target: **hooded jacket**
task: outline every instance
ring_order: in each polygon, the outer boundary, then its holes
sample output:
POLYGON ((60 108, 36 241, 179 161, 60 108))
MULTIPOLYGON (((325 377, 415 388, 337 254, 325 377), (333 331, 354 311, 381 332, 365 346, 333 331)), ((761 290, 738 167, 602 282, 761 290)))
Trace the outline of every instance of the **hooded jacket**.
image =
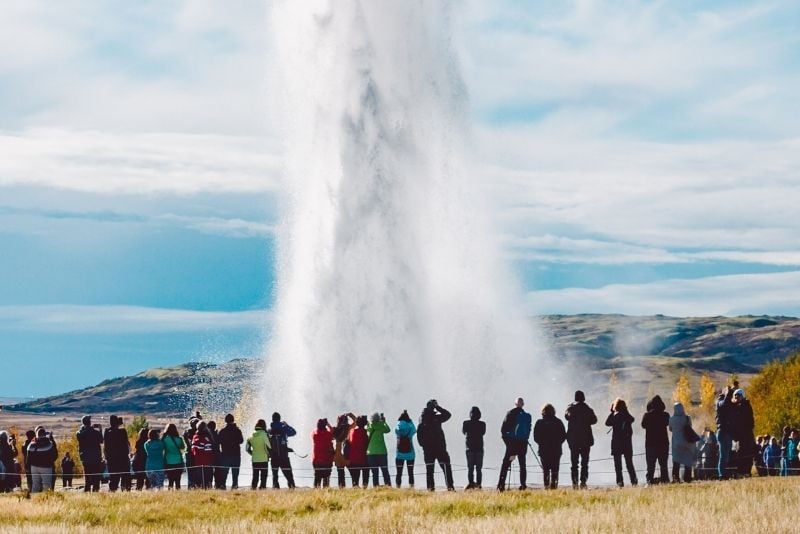
POLYGON ((367 454, 368 440, 369 442, 367 431, 365 428, 357 426, 351 430, 348 438, 349 444, 349 454, 348 459, 352 467, 353 466, 367 466, 367 454))
POLYGON ((655 395, 647 404, 646 408, 647 410, 642 419, 641 425, 645 430, 645 448, 660 451, 667 451, 669 447, 669 440, 667 430, 669 423, 670 416, 665 410, 665 404, 659 395, 655 395))
POLYGON ((333 434, 329 429, 322 429, 316 428, 311 434, 312 443, 313 447, 311 456, 312 464, 316 466, 323 466, 328 467, 332 465, 334 459, 333 434))
POLYGON ((399 452, 399 446, 396 455, 396 459, 406 461, 415 461, 415 449, 413 443, 413 437, 416 432, 416 427, 412 421, 399 420, 396 425, 395 429, 395 433, 398 439, 398 440, 402 437, 408 438, 411 444, 411 448, 410 452, 399 452))
POLYGON ((270 440, 266 430, 258 427, 250 437, 246 440, 246 450, 251 456, 252 463, 264 463, 268 461, 270 456, 270 440))
POLYGON ((593 411, 584 401, 571 403, 564 414, 567 421, 567 441, 570 448, 576 449, 594 446, 594 440, 591 426, 597 423, 597 417, 593 411))
POLYGON ((367 429, 369 440, 367 450, 367 455, 383 455, 387 454, 387 449, 384 438, 384 435, 392 431, 385 421, 377 421, 369 424, 367 429))
POLYGON ((680 402, 674 403, 674 414, 669 421, 669 428, 672 433, 672 459, 673 463, 678 463, 684 466, 693 466, 697 455, 697 448, 695 444, 687 441, 685 435, 685 427, 691 427, 692 423, 691 419, 685 412, 684 406, 680 402))
POLYGON ((418 441, 424 450, 441 451, 446 451, 446 439, 442 428, 442 424, 451 418, 451 413, 439 405, 434 408, 430 408, 426 407, 421 414, 419 424, 417 428, 417 435, 418 441))

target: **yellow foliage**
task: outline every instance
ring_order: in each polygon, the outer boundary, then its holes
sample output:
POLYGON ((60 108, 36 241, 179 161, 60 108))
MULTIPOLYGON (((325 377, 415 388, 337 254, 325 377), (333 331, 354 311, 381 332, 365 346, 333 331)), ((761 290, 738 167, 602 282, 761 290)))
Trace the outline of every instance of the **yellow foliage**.
POLYGON ((678 380, 674 391, 673 392, 673 401, 682 403, 687 412, 691 411, 692 403, 691 386, 688 371, 684 369, 681 374, 678 380))
POLYGON ((752 404, 755 421, 756 432, 780 435, 784 425, 797 426, 800 422, 800 354, 796 354, 784 361, 777 361, 770 363, 763 367, 760 373, 753 378, 748 388, 748 396, 752 404))

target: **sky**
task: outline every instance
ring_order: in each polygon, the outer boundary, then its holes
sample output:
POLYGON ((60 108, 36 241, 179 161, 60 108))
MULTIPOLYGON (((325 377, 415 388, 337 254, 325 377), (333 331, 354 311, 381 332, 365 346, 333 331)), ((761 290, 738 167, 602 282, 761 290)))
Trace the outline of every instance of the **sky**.
MULTIPOLYGON (((274 298, 275 227, 281 222, 281 133, 274 120, 268 1, 67 1, 7 0, 0 10, 0 397, 54 394, 152 367, 194 360, 215 361, 262 354, 274 298)), ((506 1, 458 3, 454 41, 468 91, 475 157, 498 241, 522 283, 530 313, 605 313, 687 315, 800 314, 800 4, 793 1, 506 1)))

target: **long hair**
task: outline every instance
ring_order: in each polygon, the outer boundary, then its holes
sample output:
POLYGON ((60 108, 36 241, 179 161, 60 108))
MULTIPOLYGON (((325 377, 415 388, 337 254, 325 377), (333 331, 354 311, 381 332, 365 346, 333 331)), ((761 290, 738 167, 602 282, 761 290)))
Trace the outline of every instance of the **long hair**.
POLYGON ((620 412, 627 411, 627 407, 626 403, 623 399, 619 398, 616 398, 613 404, 613 410, 616 412, 620 412))
POLYGON ((166 427, 163 433, 163 436, 169 436, 178 438, 180 437, 176 426, 174 423, 169 423, 166 427))

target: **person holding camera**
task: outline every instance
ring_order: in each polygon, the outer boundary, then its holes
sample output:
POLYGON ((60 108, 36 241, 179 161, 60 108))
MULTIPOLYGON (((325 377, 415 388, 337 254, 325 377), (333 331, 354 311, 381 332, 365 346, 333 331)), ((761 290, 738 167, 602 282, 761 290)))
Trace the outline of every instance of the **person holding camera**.
POLYGON ((16 445, 16 438, 12 433, 11 437, 5 430, 0 433, 0 468, 4 474, 0 479, 0 492, 8 492, 12 491, 15 484, 15 476, 16 472, 15 461, 18 451, 16 445))
POLYGON ((316 429, 311 433, 312 445, 312 465, 314 469, 314 488, 320 488, 318 487, 328 488, 330 484, 330 480, 334 458, 334 454, 333 439, 334 441, 333 429, 326 419, 318 419, 316 429))
POLYGON ((716 405, 716 413, 717 441, 719 445, 719 460, 717 472, 719 480, 728 478, 729 474, 727 471, 732 449, 734 418, 733 410, 734 410, 732 399, 735 388, 731 386, 727 386, 719 395, 716 405))
POLYGON ((100 430, 100 425, 92 425, 91 416, 87 415, 81 419, 82 425, 76 434, 79 450, 79 457, 84 469, 85 477, 84 491, 87 492, 93 491, 98 492, 100 487, 100 479, 102 471, 102 459, 101 446, 103 443, 103 437, 100 430))
POLYGON ((120 487, 124 491, 130 491, 131 485, 130 443, 126 429, 122 425, 124 420, 113 414, 110 418, 110 427, 105 430, 103 438, 105 457, 109 473, 109 491, 114 492, 120 487))
POLYGON ((36 438, 28 445, 27 460, 30 467, 32 480, 31 493, 37 493, 49 490, 52 490, 53 485, 54 471, 53 466, 58 456, 58 452, 57 447, 52 437, 43 427, 38 427, 36 434, 36 438))
POLYGON ((386 422, 384 414, 376 412, 372 414, 370 423, 367 430, 368 436, 367 459, 367 464, 372 472, 372 479, 374 488, 379 486, 379 468, 382 473, 385 485, 391 487, 391 478, 388 466, 388 454, 384 438, 384 434, 388 434, 391 430, 386 422))
POLYGON ((451 418, 451 413, 439 405, 436 399, 431 399, 427 404, 421 415, 417 429, 417 439, 423 450, 424 461, 426 465, 426 478, 427 488, 430 492, 435 490, 434 473, 437 461, 444 472, 446 485, 449 491, 455 491, 450 457, 447 450, 445 435, 442 428, 442 424, 451 418))
POLYGON ((279 489, 279 484, 278 471, 280 469, 287 481, 287 486, 291 489, 295 488, 295 484, 289 454, 293 450, 288 447, 288 438, 296 435, 296 430, 285 422, 281 420, 281 416, 278 412, 272 413, 272 420, 269 431, 271 454, 271 464, 273 484, 273 489, 279 489))

